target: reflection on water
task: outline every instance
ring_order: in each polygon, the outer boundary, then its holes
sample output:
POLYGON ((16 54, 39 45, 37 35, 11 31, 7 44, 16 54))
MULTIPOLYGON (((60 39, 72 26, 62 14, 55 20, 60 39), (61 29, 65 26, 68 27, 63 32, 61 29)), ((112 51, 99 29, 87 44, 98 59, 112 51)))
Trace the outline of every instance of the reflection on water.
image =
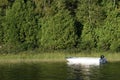
POLYGON ((116 62, 112 63, 109 63, 98 66, 88 66, 74 65, 68 65, 68 72, 69 70, 68 74, 69 72, 68 80, 120 80, 119 77, 120 79, 120 70, 119 72, 120 66, 120 62, 116 62))
POLYGON ((69 69, 69 75, 70 75, 68 79, 71 80, 91 80, 91 77, 95 76, 93 75, 97 76, 99 72, 98 73, 99 69, 98 71, 99 67, 100 66, 90 66, 86 65, 88 66, 84 65, 68 65, 69 69))
POLYGON ((0 80, 120 80, 119 77, 120 79, 120 70, 119 72, 120 66, 120 62, 113 63, 109 63, 104 65, 96 66, 89 66, 73 65, 68 65, 64 62, 60 62, 48 63, 41 62, 39 63, 23 63, 7 64, 0 64, 0 80))

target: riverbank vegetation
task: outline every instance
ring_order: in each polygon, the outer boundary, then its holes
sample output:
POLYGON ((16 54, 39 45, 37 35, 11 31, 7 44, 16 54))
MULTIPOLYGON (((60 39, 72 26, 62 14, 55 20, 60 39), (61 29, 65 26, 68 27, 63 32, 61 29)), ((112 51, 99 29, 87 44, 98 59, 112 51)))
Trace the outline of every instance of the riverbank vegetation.
MULTIPOLYGON (((18 53, 23 52, 29 50, 41 49, 42 50, 57 50, 76 49, 80 52, 85 51, 91 52, 92 51, 98 51, 96 52, 102 51, 104 52, 109 51, 114 53, 115 52, 120 52, 120 1, 118 0, 0 0, 0 52, 1 54, 6 53, 8 54, 13 53, 18 53)), ((42 55, 44 54, 39 54, 42 55)))
POLYGON ((108 53, 110 54, 106 53, 89 53, 91 54, 87 53, 76 53, 78 54, 74 53, 66 53, 60 52, 48 53, 36 54, 32 54, 29 52, 23 52, 25 53, 17 54, 4 54, 0 55, 0 63, 11 63, 26 62, 31 62, 29 63, 34 62, 67 62, 66 59, 66 58, 71 57, 100 57, 100 55, 104 54, 106 58, 108 61, 109 62, 115 62, 120 61, 120 57, 119 59, 120 54, 118 53, 108 53))

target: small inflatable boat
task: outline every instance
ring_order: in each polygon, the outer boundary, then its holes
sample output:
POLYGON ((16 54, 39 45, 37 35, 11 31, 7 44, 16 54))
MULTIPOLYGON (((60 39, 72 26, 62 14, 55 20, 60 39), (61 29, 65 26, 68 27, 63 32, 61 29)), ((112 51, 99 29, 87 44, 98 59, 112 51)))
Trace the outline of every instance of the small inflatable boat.
POLYGON ((66 59, 68 62, 68 64, 75 64, 88 65, 99 65, 100 63, 100 58, 88 57, 71 57, 66 59))

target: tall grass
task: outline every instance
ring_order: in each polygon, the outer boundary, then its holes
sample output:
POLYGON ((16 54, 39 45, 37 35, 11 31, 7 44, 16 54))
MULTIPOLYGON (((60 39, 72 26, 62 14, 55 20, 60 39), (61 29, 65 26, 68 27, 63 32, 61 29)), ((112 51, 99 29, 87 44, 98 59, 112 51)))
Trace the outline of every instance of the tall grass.
POLYGON ((104 53, 70 53, 56 52, 50 53, 46 52, 48 53, 33 54, 25 52, 24 53, 16 54, 1 54, 0 57, 0 62, 4 62, 2 63, 7 62, 42 62, 40 61, 44 62, 48 61, 46 62, 59 62, 57 61, 65 62, 67 57, 101 57, 99 56, 103 54, 104 55, 106 55, 104 56, 108 59, 107 60, 111 62, 116 61, 120 61, 120 53, 106 53, 108 52, 104 53))

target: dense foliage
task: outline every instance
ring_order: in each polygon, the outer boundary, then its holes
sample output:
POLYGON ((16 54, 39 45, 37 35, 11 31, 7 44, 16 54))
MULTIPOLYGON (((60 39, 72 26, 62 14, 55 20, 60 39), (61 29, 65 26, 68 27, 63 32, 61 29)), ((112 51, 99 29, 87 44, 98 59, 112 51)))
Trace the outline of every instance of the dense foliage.
POLYGON ((0 52, 18 52, 33 49, 45 49, 56 50, 65 49, 63 50, 70 49, 75 49, 91 51, 107 51, 120 52, 120 0, 0 0, 0 52))

